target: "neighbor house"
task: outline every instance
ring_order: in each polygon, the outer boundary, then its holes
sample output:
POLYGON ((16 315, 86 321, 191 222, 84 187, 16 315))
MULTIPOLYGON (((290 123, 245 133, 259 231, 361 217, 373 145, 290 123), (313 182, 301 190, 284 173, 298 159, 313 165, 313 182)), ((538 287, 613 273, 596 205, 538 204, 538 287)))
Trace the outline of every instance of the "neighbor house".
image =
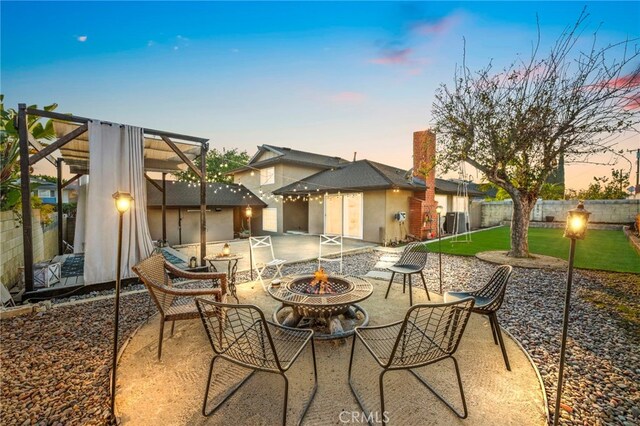
MULTIPOLYGON (((32 192, 33 195, 37 196, 41 199, 43 204, 51 204, 56 205, 58 200, 57 187, 57 183, 34 179, 31 183, 34 183, 35 188, 32 192)), ((77 203, 78 190, 78 186, 75 182, 62 189, 62 203, 77 203)))
POLYGON ((405 238, 408 233, 422 239, 437 235, 437 219, 435 207, 438 203, 443 206, 443 218, 447 211, 464 211, 470 197, 481 196, 481 192, 468 188, 468 197, 464 197, 461 190, 462 183, 435 178, 435 171, 430 172, 426 180, 416 172, 435 152, 435 136, 431 131, 414 132, 414 168, 408 171, 368 160, 348 161, 338 157, 332 157, 263 144, 247 166, 231 171, 235 181, 266 199, 268 206, 263 210, 262 233, 279 233, 288 232, 341 234, 345 237, 381 243, 405 238))

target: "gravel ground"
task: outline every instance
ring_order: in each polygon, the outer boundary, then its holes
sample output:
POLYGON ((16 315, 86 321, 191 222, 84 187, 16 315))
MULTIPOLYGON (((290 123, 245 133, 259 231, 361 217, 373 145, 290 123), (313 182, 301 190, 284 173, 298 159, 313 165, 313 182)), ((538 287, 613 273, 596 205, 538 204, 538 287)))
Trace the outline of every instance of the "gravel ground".
MULTIPOLYGON (((109 373, 112 344, 113 299, 53 308, 47 311, 0 321, 0 370, 1 386, 0 425, 52 424, 109 424, 109 373)), ((562 423, 580 425, 614 424, 631 425, 640 424, 640 278, 636 275, 580 271, 575 276, 563 401, 569 411, 563 410, 562 423)), ((535 361, 543 377, 552 413, 555 397, 565 283, 565 272, 515 268, 504 305, 499 314, 501 324, 521 342, 535 361)), ((483 284, 495 267, 474 258, 445 256, 443 260, 444 289, 476 288, 483 284)), ((121 300, 121 342, 146 319, 148 295, 135 293, 121 300)), ((373 268, 380 254, 367 253, 345 257, 344 269, 354 274, 364 274, 373 268)), ((430 261, 426 273, 430 290, 438 289, 438 262, 430 261)), ((311 272, 317 264, 309 262, 284 266, 287 274, 311 272)), ((248 273, 239 273, 238 282, 248 280, 248 273)))

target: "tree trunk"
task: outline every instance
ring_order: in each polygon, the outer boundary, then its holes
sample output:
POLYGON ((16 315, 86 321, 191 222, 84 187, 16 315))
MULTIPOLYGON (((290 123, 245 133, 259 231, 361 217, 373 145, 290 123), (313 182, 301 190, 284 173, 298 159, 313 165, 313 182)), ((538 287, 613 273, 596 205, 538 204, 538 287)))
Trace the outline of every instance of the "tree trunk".
POLYGON ((508 253, 508 256, 519 258, 525 258, 529 257, 528 235, 528 230, 530 219, 530 214, 538 198, 530 194, 519 194, 516 196, 512 196, 513 204, 513 211, 511 225, 511 249, 508 253))

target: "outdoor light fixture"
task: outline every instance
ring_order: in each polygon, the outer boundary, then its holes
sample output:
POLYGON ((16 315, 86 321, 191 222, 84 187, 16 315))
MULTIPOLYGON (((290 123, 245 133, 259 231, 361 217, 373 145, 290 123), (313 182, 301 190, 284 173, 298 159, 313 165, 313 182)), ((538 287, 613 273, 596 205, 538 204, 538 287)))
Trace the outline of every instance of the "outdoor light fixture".
POLYGON ((230 254, 230 247, 228 243, 225 243, 222 250, 222 255, 225 256, 229 256, 230 254))
POLYGON ((245 214, 248 219, 250 219, 252 216, 252 210, 251 206, 247 206, 245 210, 245 214))
POLYGON ((441 225, 440 220, 441 222, 441 214, 443 209, 441 205, 438 204, 436 207, 436 211, 438 218, 438 232, 439 262, 439 286, 440 294, 443 295, 442 284, 442 259, 441 240, 442 232, 441 225))
POLYGON ((119 216, 118 230, 116 272, 115 314, 114 325, 114 334, 111 384, 111 414, 115 417, 114 407, 115 403, 116 373, 118 346, 119 309, 120 295, 121 271, 123 220, 123 216, 130 208, 133 201, 133 197, 130 193, 117 191, 113 196, 119 216))
POLYGON ((564 237, 571 239, 570 248, 569 261, 565 299, 563 324, 561 346, 559 372, 553 425, 558 425, 560 414, 561 393, 562 391, 566 344, 569 318, 571 291, 576 240, 581 240, 585 238, 587 224, 590 213, 585 208, 581 200, 576 208, 568 211, 564 237))

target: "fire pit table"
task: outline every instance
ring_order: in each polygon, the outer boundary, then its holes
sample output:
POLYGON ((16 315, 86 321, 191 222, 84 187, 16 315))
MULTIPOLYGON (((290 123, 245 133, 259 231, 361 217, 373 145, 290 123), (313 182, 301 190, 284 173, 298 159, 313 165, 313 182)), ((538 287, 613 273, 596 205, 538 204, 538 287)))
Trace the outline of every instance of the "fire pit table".
POLYGON ((273 298, 283 303, 274 313, 273 318, 276 323, 290 327, 313 328, 316 332, 313 338, 320 339, 334 339, 347 337, 354 333, 353 329, 357 326, 367 325, 369 320, 367 312, 356 303, 366 299, 373 293, 373 285, 362 277, 336 275, 326 276, 326 281, 321 283, 317 282, 314 275, 284 277, 279 285, 270 284, 268 291, 273 298))

